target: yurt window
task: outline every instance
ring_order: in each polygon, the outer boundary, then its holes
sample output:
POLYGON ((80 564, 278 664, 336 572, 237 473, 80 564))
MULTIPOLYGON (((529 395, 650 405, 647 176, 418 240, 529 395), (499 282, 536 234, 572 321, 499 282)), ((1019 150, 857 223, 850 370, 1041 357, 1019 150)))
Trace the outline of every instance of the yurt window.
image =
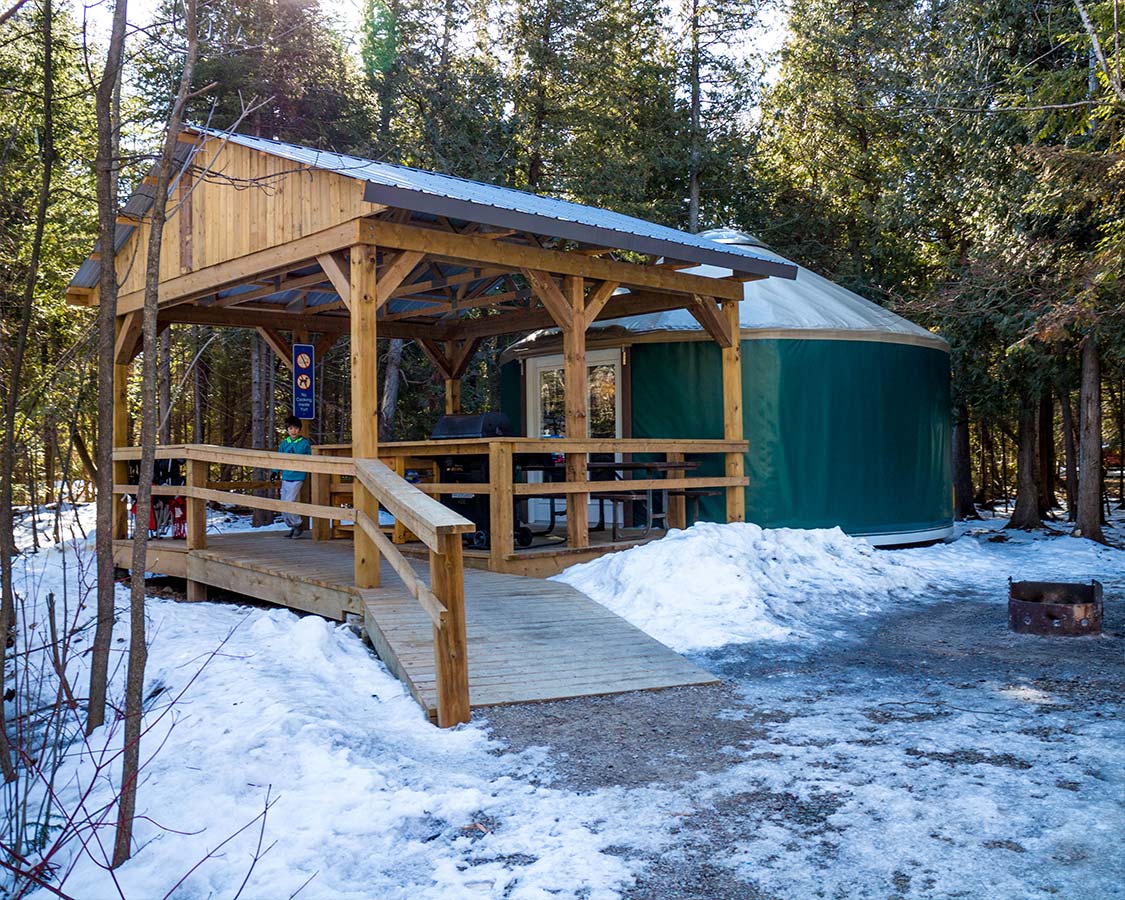
MULTIPOLYGON (((527 363, 527 383, 528 435, 534 437, 565 437, 564 374, 564 361, 562 355, 529 359, 527 363)), ((620 349, 587 352, 588 381, 589 389, 587 419, 587 436, 597 438, 622 438, 621 389, 622 370, 620 349)))

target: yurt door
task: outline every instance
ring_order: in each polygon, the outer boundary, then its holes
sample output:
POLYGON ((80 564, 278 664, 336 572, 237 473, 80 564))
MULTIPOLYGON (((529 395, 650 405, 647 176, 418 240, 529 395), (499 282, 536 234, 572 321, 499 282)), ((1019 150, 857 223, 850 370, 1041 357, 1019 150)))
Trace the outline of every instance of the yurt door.
MULTIPOLYGON (((562 354, 529 359, 526 364, 528 437, 565 437, 564 382, 564 362, 562 354)), ((589 394, 587 414, 587 437, 618 438, 623 437, 621 407, 622 385, 621 353, 619 349, 587 352, 589 394)), ((550 519, 549 500, 531 500, 529 513, 534 522, 544 522, 550 519)), ((590 504, 590 522, 596 525, 603 515, 597 503, 590 504)), ((612 504, 607 504, 604 512, 607 526, 612 513, 612 504)), ((542 480, 541 473, 528 473, 529 480, 542 480)))

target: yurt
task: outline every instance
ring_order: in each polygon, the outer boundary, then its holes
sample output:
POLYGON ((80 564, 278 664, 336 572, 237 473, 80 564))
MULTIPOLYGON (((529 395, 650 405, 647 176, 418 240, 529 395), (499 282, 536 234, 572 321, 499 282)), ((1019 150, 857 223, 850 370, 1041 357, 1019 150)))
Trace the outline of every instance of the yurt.
MULTIPOLYGON (((837 526, 880 547, 942 540, 952 533, 951 447, 949 346, 940 337, 801 266, 795 280, 769 279, 747 283, 740 306, 744 431, 747 441, 747 519, 764 527, 820 528, 837 526)), ((720 349, 686 310, 597 322, 589 330, 587 351, 590 386, 589 428, 591 437, 723 437, 720 349)), ((561 340, 555 329, 533 333, 508 349, 502 359, 502 406, 520 434, 557 435, 561 426, 562 371, 561 340)), ((749 234, 718 229, 704 234, 713 240, 752 248, 756 255, 791 263, 749 234)), ((722 520, 722 497, 702 502, 697 519, 722 520)), ((720 276, 730 273, 707 265, 688 271, 720 276)))

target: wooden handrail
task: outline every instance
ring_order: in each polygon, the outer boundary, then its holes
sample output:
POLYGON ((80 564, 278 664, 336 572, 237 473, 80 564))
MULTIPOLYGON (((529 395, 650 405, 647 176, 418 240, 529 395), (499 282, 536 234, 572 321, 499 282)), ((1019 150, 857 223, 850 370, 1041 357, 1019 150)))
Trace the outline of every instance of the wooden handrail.
MULTIPOLYGON (((256 468, 289 469, 321 475, 353 475, 365 491, 428 546, 430 553, 430 577, 432 588, 426 585, 396 546, 383 533, 377 521, 364 509, 351 510, 358 530, 396 571, 410 595, 418 602, 433 624, 438 724, 445 727, 468 721, 470 715, 461 534, 477 529, 474 524, 415 487, 378 460, 316 455, 300 455, 199 445, 177 445, 157 448, 157 458, 177 458, 187 460, 188 485, 153 485, 156 495, 179 495, 188 499, 188 550, 206 548, 205 501, 230 502, 232 494, 208 486, 208 464, 227 464, 256 468)), ((326 519, 340 516, 341 507, 237 494, 241 505, 326 519)), ((140 448, 117 448, 113 454, 116 461, 140 458, 140 448)), ((114 493, 136 493, 137 485, 114 483, 114 493)), ((241 485, 229 481, 222 486, 241 485)), ((189 597, 194 582, 189 582, 189 597)))
POLYGON ((516 453, 653 453, 677 452, 695 454, 746 452, 750 446, 747 440, 735 441, 720 439, 706 439, 594 438, 575 440, 564 438, 493 437, 381 443, 378 448, 380 456, 418 455, 431 456, 435 454, 452 455, 484 453, 490 444, 500 443, 509 444, 516 453))
MULTIPOLYGON (((353 475, 352 459, 345 457, 293 454, 288 454, 271 451, 192 444, 194 445, 167 445, 156 448, 156 459, 184 459, 223 465, 229 465, 254 468, 288 470, 319 474, 353 475)), ((114 449, 114 461, 140 460, 141 456, 141 447, 120 447, 114 449)))
POLYGON ((662 479, 640 479, 563 482, 519 483, 512 485, 512 491, 515 496, 534 495, 561 495, 587 493, 602 493, 617 490, 639 491, 644 490, 677 490, 696 487, 715 487, 748 486, 750 480, 746 477, 716 476, 700 476, 662 479))
MULTIPOLYGON (((342 508, 294 501, 286 501, 265 497, 243 494, 235 494, 225 491, 186 485, 153 485, 151 489, 154 496, 177 496, 220 503, 227 503, 237 500, 240 506, 325 518, 339 516, 342 508)), ((114 484, 113 489, 115 494, 136 494, 138 485, 126 484, 114 484)))
POLYGON ((412 595, 427 613, 435 627, 440 628, 444 626, 448 616, 448 609, 419 578, 407 559, 382 531, 381 527, 366 513, 361 510, 356 513, 356 522, 379 548, 412 595))
POLYGON ((433 551, 440 552, 439 536, 476 531, 476 526, 472 522, 437 501, 403 479, 379 460, 354 460, 355 474, 360 482, 396 519, 400 521, 433 551))
POLYGON ((384 556, 432 620, 433 626, 438 725, 445 727, 469 721, 470 709, 461 533, 477 529, 473 523, 416 488, 382 462, 371 459, 354 460, 355 476, 360 486, 429 547, 431 589, 422 584, 401 552, 383 534, 378 522, 362 509, 356 511, 356 521, 360 530, 384 556))

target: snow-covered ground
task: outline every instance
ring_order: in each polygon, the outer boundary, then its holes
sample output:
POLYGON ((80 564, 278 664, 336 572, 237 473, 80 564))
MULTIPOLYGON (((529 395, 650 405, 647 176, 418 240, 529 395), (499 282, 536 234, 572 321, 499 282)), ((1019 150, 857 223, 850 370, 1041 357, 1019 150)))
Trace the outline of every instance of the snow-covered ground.
POLYGON ((995 594, 1006 594, 1008 580, 1114 580, 1125 576, 1125 552, 1077 538, 1001 531, 1002 518, 957 526, 959 540, 923 548, 892 551, 878 550, 837 530, 764 529, 752 524, 702 524, 668 534, 664 539, 571 567, 558 577, 672 647, 683 653, 756 640, 796 643, 806 647, 825 640, 845 638, 855 619, 930 601, 954 585, 991 588, 995 594))
MULTIPOLYGON (((653 859, 691 859, 683 817, 748 796, 791 799, 807 829, 748 804, 744 830, 724 847, 710 847, 711 861, 769 897, 1023 897, 1051 893, 1094 898, 1120 891, 1124 728, 1113 718, 1067 719, 1068 705, 1041 684, 997 684, 988 703, 961 710, 943 693, 926 694, 927 683, 880 676, 862 684, 855 670, 821 656, 905 612, 957 599, 995 616, 1008 579, 1103 580, 1112 604, 1125 586, 1125 552, 1069 537, 1000 533, 1001 519, 964 526, 953 543, 902 551, 877 551, 838 532, 764 531, 751 525, 700 525, 637 549, 578 566, 560 576, 639 626, 731 679, 744 702, 723 715, 746 716, 750 708, 787 710, 772 722, 769 757, 716 746, 730 763, 681 782, 577 790, 550 783, 555 760, 544 746, 510 751, 494 738, 485 717, 454 730, 437 730, 350 628, 279 609, 150 598, 146 764, 139 792, 138 851, 112 878, 103 865, 113 834, 104 828, 86 853, 70 843, 53 858, 64 892, 79 897, 229 897, 432 898, 609 898, 627 895, 653 859), (1041 854, 1060 860, 1061 880, 1019 875, 1041 854), (903 848, 916 847, 916 870, 900 872, 903 848), (1056 729, 1047 751, 1030 727, 1056 729), (996 865, 997 846, 1017 861, 996 865)), ((27 597, 26 633, 41 633, 48 592, 75 610, 91 571, 92 508, 78 511, 87 533, 18 559, 17 578, 27 597)), ((111 803, 122 730, 118 722, 73 745, 55 785, 62 810, 111 803)), ((74 685, 85 694, 85 649, 92 637, 88 608, 76 613, 74 685)), ((119 587, 119 637, 127 632, 127 592, 119 587)), ((246 521, 216 515, 212 528, 243 529, 246 521)))

